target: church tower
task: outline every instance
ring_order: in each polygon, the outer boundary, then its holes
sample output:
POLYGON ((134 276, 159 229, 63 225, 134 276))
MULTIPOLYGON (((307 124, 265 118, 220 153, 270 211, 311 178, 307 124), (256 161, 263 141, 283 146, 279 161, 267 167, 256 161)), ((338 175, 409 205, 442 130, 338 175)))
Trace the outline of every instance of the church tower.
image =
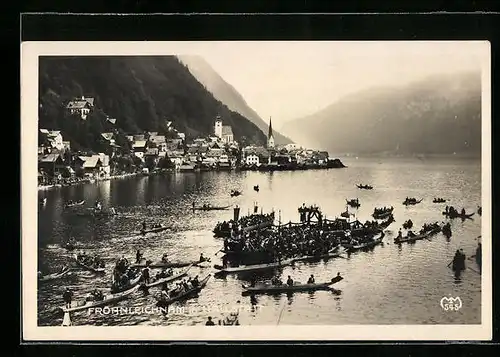
POLYGON ((219 137, 217 138, 222 138, 222 121, 220 117, 221 116, 217 116, 216 121, 215 119, 214 132, 215 136, 219 137))
POLYGON ((269 148, 273 148, 275 145, 273 133, 271 120, 271 116, 270 118, 269 124, 268 137, 267 145, 269 148))

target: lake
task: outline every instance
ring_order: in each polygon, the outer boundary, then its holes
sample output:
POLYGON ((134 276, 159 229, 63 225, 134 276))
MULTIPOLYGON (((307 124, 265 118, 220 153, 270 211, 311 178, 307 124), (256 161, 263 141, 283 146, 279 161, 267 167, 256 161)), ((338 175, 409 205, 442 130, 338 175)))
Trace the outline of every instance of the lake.
MULTIPOLYGON (((319 205, 326 218, 333 219, 346 209, 345 199, 359 198, 362 207, 352 211, 361 222, 371 219, 374 207, 394 206, 395 223, 389 226, 383 243, 372 250, 317 263, 299 263, 274 272, 304 282, 313 273, 317 282, 328 281, 340 271, 345 279, 334 286, 341 292, 322 291, 273 296, 258 295, 254 298, 241 296, 243 282, 248 284, 247 277, 230 275, 222 279, 213 277, 197 297, 175 305, 179 308, 166 315, 160 313, 100 314, 76 313, 72 318, 74 325, 203 325, 209 315, 216 319, 239 306, 241 325, 442 324, 481 324, 481 277, 474 261, 467 260, 468 267, 457 280, 448 265, 457 249, 462 248, 467 256, 474 254, 481 231, 481 217, 476 213, 481 201, 481 162, 477 160, 453 159, 351 159, 341 159, 348 168, 339 169, 265 173, 255 172, 225 172, 171 173, 147 177, 139 176, 38 192, 40 197, 47 197, 46 205, 39 208, 38 225, 38 269, 48 273, 56 271, 70 260, 72 254, 59 246, 71 237, 87 245, 89 254, 97 254, 105 260, 108 272, 103 276, 96 276, 89 272, 78 271, 59 281, 40 286, 38 292, 38 324, 46 326, 60 326, 63 315, 57 308, 63 305, 62 296, 65 286, 75 290, 75 301, 96 288, 109 289, 113 264, 123 255, 132 261, 138 248, 155 262, 167 251, 172 261, 198 259, 201 252, 212 258, 212 264, 220 264, 223 239, 213 237, 212 230, 217 222, 232 219, 232 210, 193 213, 190 208, 193 201, 215 205, 240 205, 242 216, 251 212, 255 202, 265 212, 276 211, 276 217, 283 223, 299 221, 298 207, 304 203, 319 205), (446 204, 475 213, 472 220, 452 220, 452 237, 448 240, 441 234, 410 244, 397 245, 392 242, 403 222, 411 218, 416 228, 427 222, 446 221, 442 213, 446 204), (121 214, 117 217, 96 219, 76 215, 81 208, 68 209, 63 206, 69 200, 86 200, 84 207, 89 207, 99 198, 105 207, 114 207, 121 214), (136 234, 143 220, 162 223, 172 228, 159 234, 142 237, 136 234), (440 305, 441 298, 449 295, 461 297, 463 306, 458 312, 444 311, 440 305), (420 204, 406 208, 401 202, 407 197, 424 198, 420 204), (358 190, 356 183, 371 184, 374 190, 358 190), (449 202, 442 204, 432 203, 433 197, 445 197, 449 202), (232 189, 242 190, 240 197, 229 197, 232 189), (259 185, 259 193, 253 190, 253 185, 259 185)), ((160 289, 152 289, 149 295, 139 292, 116 306, 135 307, 155 306, 154 294, 160 289)), ((216 270, 212 268, 192 268, 189 274, 203 276, 216 270)))

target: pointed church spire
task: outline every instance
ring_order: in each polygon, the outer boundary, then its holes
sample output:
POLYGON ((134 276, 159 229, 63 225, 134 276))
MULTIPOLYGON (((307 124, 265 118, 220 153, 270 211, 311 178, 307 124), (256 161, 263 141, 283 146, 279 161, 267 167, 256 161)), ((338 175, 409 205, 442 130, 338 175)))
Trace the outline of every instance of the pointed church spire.
POLYGON ((271 116, 269 122, 268 138, 268 139, 272 137, 273 137, 273 131, 272 129, 271 116))

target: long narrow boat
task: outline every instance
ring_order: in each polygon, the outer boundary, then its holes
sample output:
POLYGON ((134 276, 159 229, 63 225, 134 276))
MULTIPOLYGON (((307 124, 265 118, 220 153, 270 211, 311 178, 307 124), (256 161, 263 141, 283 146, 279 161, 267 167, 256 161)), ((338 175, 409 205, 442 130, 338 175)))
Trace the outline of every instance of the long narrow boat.
POLYGON ((367 242, 353 245, 349 248, 348 249, 349 252, 370 248, 375 246, 381 243, 385 235, 383 232, 379 232, 377 238, 373 237, 372 239, 367 242))
POLYGON ((78 302, 72 302, 70 307, 61 307, 61 310, 65 313, 74 312, 83 310, 95 307, 99 307, 123 300, 133 293, 139 289, 139 284, 130 289, 119 293, 105 295, 103 300, 95 301, 90 301, 86 300, 78 302))
POLYGON ((82 206, 85 202, 85 200, 81 200, 81 201, 66 204, 66 207, 69 208, 78 206, 82 206))
POLYGON ((327 259, 339 257, 343 254, 347 252, 345 248, 341 246, 337 246, 337 247, 330 251, 330 252, 318 255, 305 256, 296 258, 293 258, 294 262, 300 262, 298 261, 307 262, 311 262, 318 261, 323 259, 327 259))
POLYGON ((147 267, 152 268, 179 268, 186 267, 191 265, 195 266, 199 266, 201 264, 206 262, 210 262, 210 259, 209 259, 202 261, 198 260, 196 261, 174 262, 162 262, 162 261, 149 264, 148 265, 144 259, 141 263, 132 264, 131 267, 134 268, 143 268, 147 267))
POLYGON ((204 279, 200 280, 199 285, 181 293, 167 300, 158 300, 157 302, 157 306, 162 307, 167 307, 173 303, 173 302, 187 298, 196 294, 200 292, 207 284, 209 280, 212 275, 208 274, 204 279))
POLYGON ((475 212, 471 212, 473 213, 462 215, 464 214, 458 213, 451 214, 448 212, 443 212, 441 213, 451 219, 457 218, 466 219, 471 219, 475 212))
POLYGON ((91 271, 97 273, 101 273, 105 272, 105 268, 97 268, 87 265, 80 260, 78 258, 76 254, 74 254, 73 257, 74 260, 77 264, 79 266, 86 270, 91 271))
POLYGON ((378 219, 384 219, 388 217, 392 214, 393 210, 393 208, 392 208, 382 212, 374 212, 372 215, 373 218, 378 219))
POLYGON ((150 233, 157 233, 169 229, 169 227, 165 226, 162 225, 162 226, 139 231, 135 233, 138 234, 144 235, 150 233))
POLYGON ((189 265, 187 269, 178 274, 173 275, 168 277, 158 279, 158 280, 153 281, 148 284, 144 284, 144 283, 140 286, 143 288, 149 288, 173 281, 183 277, 187 275, 188 271, 192 268, 193 265, 189 265))
POLYGON ((253 265, 243 265, 236 267, 230 267, 224 268, 218 265, 215 265, 214 268, 218 270, 217 274, 227 274, 234 273, 247 272, 263 270, 277 268, 293 264, 295 260, 293 259, 288 259, 277 262, 261 264, 253 265))
POLYGON ((231 206, 229 205, 227 206, 203 206, 191 208, 194 210, 206 211, 219 210, 226 210, 230 208, 231 206))
POLYGON ((118 286, 113 284, 111 288, 111 293, 114 294, 122 292, 132 288, 133 287, 137 286, 142 280, 142 273, 138 272, 133 278, 129 280, 129 283, 125 286, 118 286))
POLYGON ((253 287, 244 285, 242 286, 244 290, 242 293, 244 295, 262 293, 272 294, 276 293, 301 292, 308 291, 325 290, 329 290, 333 284, 334 284, 344 279, 339 275, 338 277, 332 278, 330 282, 305 284, 297 283, 293 285, 281 284, 283 285, 274 285, 269 283, 265 283, 257 284, 253 287))
POLYGON ((65 276, 69 273, 71 269, 68 267, 67 267, 60 272, 45 275, 38 278, 38 282, 41 283, 52 281, 59 279, 65 276))
POLYGON ((437 233, 442 229, 440 228, 435 228, 433 229, 423 233, 418 234, 418 235, 402 237, 401 239, 396 238, 394 239, 394 243, 399 244, 407 242, 412 242, 430 237, 432 235, 437 233))

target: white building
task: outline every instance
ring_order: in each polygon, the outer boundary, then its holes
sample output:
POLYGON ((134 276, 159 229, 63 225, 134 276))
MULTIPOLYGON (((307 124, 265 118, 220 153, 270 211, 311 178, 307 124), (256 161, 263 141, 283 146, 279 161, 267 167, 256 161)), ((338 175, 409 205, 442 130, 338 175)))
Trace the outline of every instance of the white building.
POLYGON ((219 116, 218 115, 215 121, 214 128, 214 135, 220 139, 222 139, 222 130, 223 124, 222 126, 222 121, 219 116))
POLYGON ((252 153, 252 154, 247 155, 245 158, 245 164, 249 166, 253 166, 254 165, 259 166, 260 164, 260 160, 258 155, 252 153))
POLYGON ((227 125, 223 125, 219 115, 215 121, 214 128, 214 135, 220 139, 223 142, 227 144, 231 143, 234 141, 234 137, 232 129, 232 127, 227 125))

